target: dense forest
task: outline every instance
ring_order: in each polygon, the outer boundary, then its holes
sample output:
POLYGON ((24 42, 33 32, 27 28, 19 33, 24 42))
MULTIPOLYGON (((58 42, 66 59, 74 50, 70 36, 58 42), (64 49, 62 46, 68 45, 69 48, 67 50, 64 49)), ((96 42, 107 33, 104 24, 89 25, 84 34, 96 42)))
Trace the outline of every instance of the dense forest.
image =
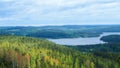
POLYGON ((88 53, 98 57, 109 59, 112 59, 120 64, 120 43, 107 43, 103 44, 90 45, 80 46, 82 45, 74 46, 66 46, 77 50, 78 50, 83 53, 88 54, 88 53))
POLYGON ((120 43, 120 35, 110 35, 106 36, 104 36, 99 40, 105 41, 103 42, 115 43, 120 43))
POLYGON ((0 27, 0 35, 11 35, 24 36, 35 37, 39 38, 37 37, 42 38, 69 38, 84 37, 94 37, 98 36, 104 32, 120 32, 120 25, 67 25, 63 26, 38 26, 40 27, 35 26, 37 27, 33 26, 35 27, 29 26, 24 27, 26 26, 18 26, 0 27))
POLYGON ((85 45, 81 46, 82 45, 74 46, 66 46, 68 47, 79 50, 79 51, 84 52, 91 52, 89 53, 98 52, 109 52, 116 53, 120 54, 120 44, 118 43, 106 43, 104 44, 89 45, 85 45))
POLYGON ((93 54, 88 52, 84 52, 73 49, 69 47, 58 45, 54 43, 44 39, 39 39, 30 37, 16 36, 0 36, 0 68, 119 68, 120 66, 120 56, 118 53, 117 55, 111 54, 104 54, 107 56, 106 58, 98 56, 98 55, 102 55, 99 53, 95 53, 93 54), (115 57, 108 57, 110 56, 117 56, 115 57))

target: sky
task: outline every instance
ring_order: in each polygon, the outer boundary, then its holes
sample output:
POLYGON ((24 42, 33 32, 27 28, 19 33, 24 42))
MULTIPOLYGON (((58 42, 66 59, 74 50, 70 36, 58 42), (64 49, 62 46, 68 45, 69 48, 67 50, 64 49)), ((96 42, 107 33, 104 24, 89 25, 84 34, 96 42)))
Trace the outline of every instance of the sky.
POLYGON ((120 24, 120 0, 0 0, 0 26, 33 26, 50 25, 85 25, 102 24, 120 24))

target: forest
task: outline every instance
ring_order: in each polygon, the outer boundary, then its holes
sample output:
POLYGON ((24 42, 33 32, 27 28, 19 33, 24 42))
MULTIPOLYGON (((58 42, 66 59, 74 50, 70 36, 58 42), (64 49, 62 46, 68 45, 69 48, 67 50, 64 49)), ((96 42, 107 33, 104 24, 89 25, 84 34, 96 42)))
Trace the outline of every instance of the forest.
POLYGON ((71 46, 66 46, 68 47, 79 50, 79 51, 83 52, 87 52, 91 53, 96 52, 107 52, 116 53, 120 54, 120 43, 104 43, 106 44, 102 44, 90 45, 85 45, 81 46, 83 45, 71 46))
POLYGON ((59 38, 70 38, 85 37, 96 37, 105 32, 120 32, 120 25, 66 25, 62 26, 35 26, 37 27, 33 26, 10 26, 2 27, 1 25, 0 30, 0 35, 10 35, 25 36, 31 37, 42 38, 50 38, 54 39, 59 38))
MULTIPOLYGON (((49 41, 45 39, 33 38, 34 37, 17 36, 2 36, 4 35, 0 36, 0 68, 119 68, 120 66, 120 55, 119 50, 113 50, 111 48, 111 52, 103 52, 101 55, 101 52, 99 52, 102 48, 102 47, 98 51, 94 50, 97 52, 90 52, 92 53, 85 51, 80 51, 74 48, 69 47, 65 46, 62 46, 49 41)), ((115 45, 118 46, 119 48, 119 45, 115 45)), ((112 45, 109 46, 112 47, 112 45)), ((90 48, 88 47, 87 47, 88 49, 90 48)), ((101 45, 103 46, 105 45, 101 45)), ((114 45, 113 48, 114 49, 114 45)), ((109 47, 108 48, 109 50, 109 47)))
POLYGON ((120 35, 110 35, 106 36, 104 36, 99 40, 105 41, 103 42, 115 43, 120 43, 120 35))
POLYGON ((114 35, 114 36, 111 37, 111 35, 102 37, 101 40, 102 40, 109 43, 103 44, 90 45, 80 46, 81 45, 75 46, 69 46, 59 45, 47 40, 46 38, 66 38, 85 37, 95 37, 105 32, 120 32, 120 26, 118 25, 96 25, 92 26, 86 25, 67 25, 63 26, 45 26, 41 27, 23 26, 12 26, 0 27, 0 68, 119 68, 120 66, 120 49, 119 36, 114 35), (117 41, 118 43, 114 42, 116 43, 110 42, 114 40, 113 39, 117 41))

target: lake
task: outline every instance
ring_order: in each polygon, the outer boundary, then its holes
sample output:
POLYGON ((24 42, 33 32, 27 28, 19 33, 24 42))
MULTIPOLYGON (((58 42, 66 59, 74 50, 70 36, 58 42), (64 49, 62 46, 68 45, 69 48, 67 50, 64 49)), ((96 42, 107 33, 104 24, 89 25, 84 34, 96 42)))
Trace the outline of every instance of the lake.
POLYGON ((107 43, 100 40, 100 38, 104 36, 111 35, 117 35, 115 34, 120 35, 120 32, 106 32, 102 34, 98 37, 93 37, 83 38, 79 37, 81 38, 69 38, 55 39, 47 39, 57 44, 66 45, 74 45, 72 46, 77 45, 91 45, 98 44, 102 44, 107 43))

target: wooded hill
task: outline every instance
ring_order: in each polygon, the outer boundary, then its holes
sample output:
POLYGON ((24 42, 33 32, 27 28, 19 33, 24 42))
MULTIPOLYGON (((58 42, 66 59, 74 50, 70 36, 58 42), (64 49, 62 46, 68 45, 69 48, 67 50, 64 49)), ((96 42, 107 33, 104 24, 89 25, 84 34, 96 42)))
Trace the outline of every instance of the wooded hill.
POLYGON ((96 37, 101 36, 99 35, 105 32, 120 32, 120 25, 65 25, 63 26, 42 26, 44 27, 40 26, 35 26, 37 27, 33 26, 25 26, 27 27, 23 26, 12 26, 0 27, 0 35, 9 35, 26 36, 30 37, 45 38, 70 38, 85 37, 96 37))
POLYGON ((89 53, 85 53, 72 49, 71 48, 60 45, 58 45, 47 40, 43 39, 39 39, 30 37, 12 36, 0 36, 0 68, 118 68, 120 67, 119 62, 116 61, 112 59, 110 59, 99 57, 89 53))

